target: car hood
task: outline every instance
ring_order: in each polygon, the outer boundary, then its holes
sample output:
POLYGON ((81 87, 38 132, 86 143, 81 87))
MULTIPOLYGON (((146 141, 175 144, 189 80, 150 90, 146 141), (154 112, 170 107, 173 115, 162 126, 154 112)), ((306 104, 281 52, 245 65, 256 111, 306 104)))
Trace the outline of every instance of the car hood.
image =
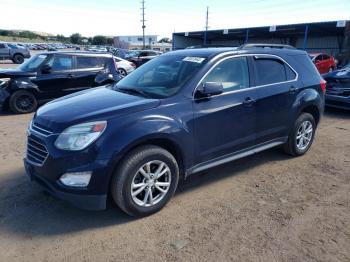
POLYGON ((160 104, 160 99, 148 99, 143 97, 131 95, 119 92, 112 89, 110 85, 96 88, 75 93, 55 100, 41 107, 35 115, 35 122, 53 131, 57 130, 61 130, 71 125, 88 121, 103 120, 121 115, 124 115, 156 107, 160 104))
POLYGON ((350 69, 340 69, 342 70, 338 70, 322 75, 325 80, 330 79, 349 79, 350 77, 350 69))
POLYGON ((19 69, 3 69, 1 70, 0 71, 0 78, 15 77, 32 76, 36 76, 36 72, 26 72, 19 69))

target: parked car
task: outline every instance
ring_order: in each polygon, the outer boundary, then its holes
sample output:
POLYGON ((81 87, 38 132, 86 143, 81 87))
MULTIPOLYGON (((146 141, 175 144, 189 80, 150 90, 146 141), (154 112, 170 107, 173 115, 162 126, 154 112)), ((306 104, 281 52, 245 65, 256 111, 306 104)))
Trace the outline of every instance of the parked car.
POLYGON ((340 70, 337 70, 327 74, 323 75, 323 77, 327 82, 327 87, 325 99, 327 106, 350 110, 350 62, 340 70))
POLYGON ((314 63, 320 74, 331 72, 336 69, 336 66, 335 61, 333 57, 327 54, 321 53, 311 53, 309 54, 312 61, 314 63))
POLYGON ((179 179, 221 164, 277 146, 283 146, 286 152, 294 156, 301 156, 308 151, 313 141, 316 129, 324 109, 325 82, 317 71, 306 52, 281 46, 277 48, 266 48, 262 45, 245 45, 239 48, 217 48, 180 50, 162 55, 145 64, 116 84, 76 93, 46 104, 37 111, 29 125, 27 153, 24 162, 27 174, 55 196, 86 209, 105 209, 109 193, 119 207, 131 216, 144 216, 159 211, 170 199, 176 190, 179 179))
POLYGON ((109 54, 100 54, 84 52, 46 52, 34 56, 16 69, 0 70, 0 108, 9 107, 13 113, 27 113, 35 111, 38 105, 59 97, 82 90, 114 82, 120 79, 113 57, 109 54))
POLYGON ((150 50, 134 50, 126 55, 125 58, 127 60, 134 63, 136 66, 137 67, 138 67, 145 63, 162 54, 161 52, 150 50))
POLYGON ((4 43, 0 42, 0 58, 3 59, 9 59, 13 61, 13 63, 19 64, 23 63, 25 58, 30 58, 30 53, 28 49, 23 47, 18 46, 14 44, 8 43, 4 43))
POLYGON ((136 67, 134 63, 128 61, 119 57, 114 57, 115 62, 117 66, 117 69, 121 77, 124 77, 129 74, 133 71, 134 71, 136 67))

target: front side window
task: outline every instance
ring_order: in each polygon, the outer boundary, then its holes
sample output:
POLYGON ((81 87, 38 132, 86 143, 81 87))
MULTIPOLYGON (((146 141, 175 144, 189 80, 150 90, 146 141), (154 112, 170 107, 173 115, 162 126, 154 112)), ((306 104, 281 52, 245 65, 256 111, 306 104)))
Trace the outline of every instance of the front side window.
POLYGON ((235 90, 243 89, 249 87, 249 74, 247 62, 247 57, 237 57, 235 58, 231 58, 227 59, 215 66, 205 78, 202 82, 202 84, 209 82, 221 83, 223 86, 225 92, 235 90))
POLYGON ((256 75, 257 86, 271 84, 282 82, 289 80, 293 80, 296 76, 294 72, 282 61, 278 59, 270 58, 259 58, 254 60, 256 75))
POLYGON ((164 98, 172 96, 180 90, 203 66, 206 62, 206 58, 202 57, 196 57, 180 55, 167 55, 165 56, 158 56, 137 69, 131 74, 122 79, 116 86, 120 91, 125 92, 142 93, 152 98, 164 98))
POLYGON ((323 60, 327 60, 331 58, 327 55, 325 53, 323 56, 323 60))
POLYGON ((72 56, 62 55, 55 55, 49 60, 47 64, 51 67, 53 71, 60 71, 69 70, 73 68, 73 58, 72 56))
POLYGON ((77 63, 77 67, 78 69, 89 68, 103 68, 105 64, 105 59, 102 57, 93 57, 81 56, 77 56, 76 59, 77 63))

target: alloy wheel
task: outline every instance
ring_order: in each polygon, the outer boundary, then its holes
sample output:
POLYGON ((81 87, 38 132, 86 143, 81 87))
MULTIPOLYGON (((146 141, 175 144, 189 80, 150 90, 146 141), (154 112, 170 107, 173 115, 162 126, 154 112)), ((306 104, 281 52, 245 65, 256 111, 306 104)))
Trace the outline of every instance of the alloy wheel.
POLYGON ((138 205, 144 207, 148 207, 153 206, 160 202, 164 198, 168 192, 171 184, 171 173, 170 169, 167 164, 163 162, 158 160, 154 160, 146 163, 137 171, 133 178, 131 185, 131 195, 134 202, 138 205))
POLYGON ((313 134, 313 126, 311 122, 307 120, 307 121, 302 122, 299 128, 298 129, 296 137, 296 144, 298 149, 303 151, 304 150, 308 147, 311 141, 313 134))

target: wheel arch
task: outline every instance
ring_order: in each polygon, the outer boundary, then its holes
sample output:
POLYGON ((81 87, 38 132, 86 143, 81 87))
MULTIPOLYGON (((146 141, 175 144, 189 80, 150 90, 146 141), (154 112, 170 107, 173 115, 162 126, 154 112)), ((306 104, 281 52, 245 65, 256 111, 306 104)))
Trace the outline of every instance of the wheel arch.
POLYGON ((308 105, 304 107, 301 111, 301 113, 307 113, 311 114, 314 118, 315 120, 316 126, 318 125, 321 117, 321 113, 319 109, 316 105, 312 104, 310 105, 308 105))
POLYGON ((110 182, 114 173, 119 166, 121 162, 131 152, 137 148, 143 146, 147 145, 151 145, 158 146, 166 150, 174 156, 178 164, 179 170, 179 177, 184 180, 186 176, 186 169, 185 158, 184 153, 179 144, 173 139, 168 136, 164 136, 160 135, 158 136, 150 136, 144 137, 135 141, 124 148, 119 152, 112 158, 110 166, 111 166, 109 180, 108 185, 110 182))

